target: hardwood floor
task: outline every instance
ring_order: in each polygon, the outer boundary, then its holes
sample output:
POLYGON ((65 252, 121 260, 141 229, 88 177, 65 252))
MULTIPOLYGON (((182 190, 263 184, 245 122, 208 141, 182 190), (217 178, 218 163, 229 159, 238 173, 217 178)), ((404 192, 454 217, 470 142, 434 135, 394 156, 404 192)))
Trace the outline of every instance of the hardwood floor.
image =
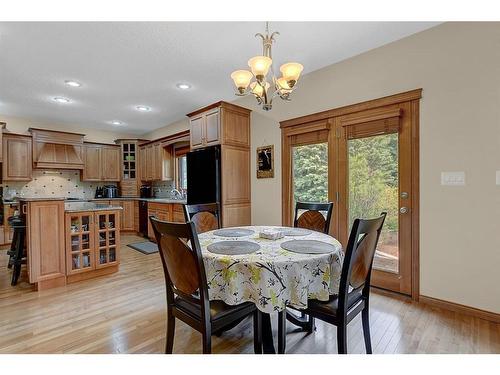
MULTIPOLYGON (((144 255, 127 247, 128 243, 141 240, 134 236, 122 236, 122 263, 119 273, 36 293, 27 282, 21 282, 15 288, 10 286, 11 271, 6 268, 7 258, 5 249, 0 251, 0 353, 162 353, 165 345, 165 293, 162 269, 158 254, 144 255)), ((500 353, 500 325, 476 318, 378 294, 372 292, 371 305, 371 322, 373 353, 500 353)), ((316 333, 308 335, 294 331, 294 327, 288 323, 287 353, 337 353, 335 328, 318 321, 316 333)), ((252 322, 248 319, 221 337, 213 337, 213 353, 253 353, 252 322)), ((178 320, 174 344, 174 353, 201 353, 201 335, 178 320)), ((348 326, 348 353, 364 353, 364 347, 361 323, 359 316, 348 326)))

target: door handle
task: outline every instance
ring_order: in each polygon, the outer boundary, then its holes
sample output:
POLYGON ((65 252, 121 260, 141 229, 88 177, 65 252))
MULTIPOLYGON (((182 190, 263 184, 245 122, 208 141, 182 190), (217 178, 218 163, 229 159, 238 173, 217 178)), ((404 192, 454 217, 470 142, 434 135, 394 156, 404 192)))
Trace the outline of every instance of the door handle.
POLYGON ((401 214, 405 214, 409 212, 409 209, 406 207, 401 207, 399 211, 400 211, 401 214))

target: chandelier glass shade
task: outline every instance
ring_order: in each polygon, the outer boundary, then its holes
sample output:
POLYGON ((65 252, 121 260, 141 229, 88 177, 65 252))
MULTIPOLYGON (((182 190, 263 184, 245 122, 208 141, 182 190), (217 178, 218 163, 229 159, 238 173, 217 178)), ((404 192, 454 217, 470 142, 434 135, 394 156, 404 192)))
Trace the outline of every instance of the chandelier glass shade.
POLYGON ((259 33, 255 35, 261 37, 263 42, 263 54, 252 58, 247 62, 250 70, 237 70, 230 74, 236 88, 236 95, 241 96, 253 94, 264 110, 271 110, 273 99, 277 97, 286 101, 290 101, 290 95, 294 90, 304 67, 299 63, 293 62, 285 63, 280 67, 281 77, 276 78, 273 69, 271 51, 272 45, 278 32, 274 32, 269 35, 268 23, 266 23, 266 31, 265 35, 259 33))

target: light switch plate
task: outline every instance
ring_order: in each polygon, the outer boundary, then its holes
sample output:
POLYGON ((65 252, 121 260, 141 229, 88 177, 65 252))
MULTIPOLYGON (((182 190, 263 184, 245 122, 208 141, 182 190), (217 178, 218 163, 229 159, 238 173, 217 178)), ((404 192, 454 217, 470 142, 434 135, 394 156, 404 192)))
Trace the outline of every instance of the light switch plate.
POLYGON ((497 170, 496 173, 496 185, 500 185, 500 170, 497 170))
POLYGON ((441 185, 446 186, 464 186, 465 184, 465 172, 461 171, 457 171, 459 172, 441 172, 441 185))

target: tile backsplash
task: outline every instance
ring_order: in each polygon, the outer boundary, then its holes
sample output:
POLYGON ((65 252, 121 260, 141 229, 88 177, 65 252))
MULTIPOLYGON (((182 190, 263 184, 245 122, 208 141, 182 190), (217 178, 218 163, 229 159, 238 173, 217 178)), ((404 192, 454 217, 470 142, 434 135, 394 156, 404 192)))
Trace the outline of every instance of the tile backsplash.
POLYGON ((173 180, 168 180, 166 181, 155 181, 152 183, 152 187, 153 195, 158 198, 171 198, 172 196, 171 190, 174 188, 173 180))
POLYGON ((8 199, 19 197, 60 197, 89 199, 94 198, 96 187, 106 185, 116 185, 115 183, 105 182, 86 182, 80 181, 80 172, 76 170, 33 170, 32 180, 28 182, 23 182, 7 181, 2 184, 3 188, 3 198, 8 199))

